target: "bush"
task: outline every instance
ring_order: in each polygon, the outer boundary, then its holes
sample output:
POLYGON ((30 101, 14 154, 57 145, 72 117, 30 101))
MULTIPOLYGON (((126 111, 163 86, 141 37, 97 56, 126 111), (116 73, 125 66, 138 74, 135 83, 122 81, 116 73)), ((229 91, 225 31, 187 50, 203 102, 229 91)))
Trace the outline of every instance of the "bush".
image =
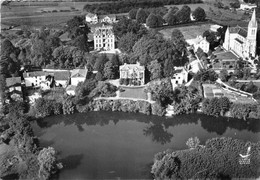
POLYGON ((76 109, 76 106, 73 101, 73 97, 69 96, 67 97, 65 97, 63 101, 62 107, 63 113, 64 115, 69 114, 74 114, 76 109))
POLYGON ((152 115, 163 116, 166 114, 166 108, 157 103, 153 103, 151 106, 151 111, 152 115))

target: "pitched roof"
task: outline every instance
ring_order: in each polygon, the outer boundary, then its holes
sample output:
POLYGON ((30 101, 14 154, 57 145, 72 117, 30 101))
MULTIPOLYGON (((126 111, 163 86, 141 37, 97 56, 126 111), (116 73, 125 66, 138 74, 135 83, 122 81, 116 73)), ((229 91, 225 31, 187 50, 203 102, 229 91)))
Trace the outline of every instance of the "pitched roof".
POLYGON ((103 26, 96 27, 94 31, 94 35, 101 35, 103 33, 109 35, 111 35, 112 34, 113 36, 112 26, 108 26, 102 25, 103 26))
POLYGON ((114 18, 116 19, 116 15, 114 14, 110 14, 108 15, 99 15, 99 19, 104 19, 105 17, 114 18))
POLYGON ((72 69, 71 78, 83 77, 84 79, 87 75, 88 70, 86 69, 74 69, 73 71, 72 69))
POLYGON ((68 80, 70 76, 70 72, 68 71, 56 71, 58 72, 54 72, 54 79, 57 80, 68 80))
POLYGON ((85 15, 91 18, 97 15, 92 13, 88 13, 85 15))
POLYGON ((23 73, 23 76, 24 78, 29 77, 41 76, 45 76, 45 72, 43 71, 35 71, 31 72, 27 72, 23 73))
POLYGON ((10 78, 6 78, 6 85, 7 87, 16 86, 21 86, 21 77, 12 77, 10 78))
POLYGON ((72 85, 69 85, 66 89, 66 91, 75 91, 76 90, 76 86, 72 85))
POLYGON ((243 37, 245 37, 246 39, 247 35, 247 29, 245 28, 243 28, 237 25, 238 26, 229 28, 230 33, 237 33, 243 37))
POLYGON ((135 64, 128 64, 124 63, 126 64, 120 66, 120 71, 123 70, 133 70, 144 71, 145 69, 143 65, 142 67, 139 63, 135 64))

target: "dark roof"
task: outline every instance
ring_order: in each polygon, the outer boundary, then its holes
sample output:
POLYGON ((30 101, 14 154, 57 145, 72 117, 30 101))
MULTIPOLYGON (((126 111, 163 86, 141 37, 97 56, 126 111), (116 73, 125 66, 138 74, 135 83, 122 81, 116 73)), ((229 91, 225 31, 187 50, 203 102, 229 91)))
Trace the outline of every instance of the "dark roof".
POLYGON ((240 39, 236 38, 235 39, 238 43, 243 44, 243 43, 240 39))
POLYGON ((46 73, 43 71, 36 71, 32 72, 27 72, 23 73, 23 76, 24 78, 29 77, 41 76, 45 76, 46 73))
POLYGON ((21 77, 12 77, 10 78, 6 78, 6 85, 7 87, 16 86, 21 86, 21 77))
POLYGON ((245 28, 239 27, 241 26, 237 26, 235 27, 231 27, 230 29, 230 33, 237 33, 243 37, 245 37, 246 39, 247 35, 247 29, 245 28))
POLYGON ((70 72, 68 71, 56 71, 58 72, 54 72, 54 79, 57 80, 68 80, 70 77, 70 72))

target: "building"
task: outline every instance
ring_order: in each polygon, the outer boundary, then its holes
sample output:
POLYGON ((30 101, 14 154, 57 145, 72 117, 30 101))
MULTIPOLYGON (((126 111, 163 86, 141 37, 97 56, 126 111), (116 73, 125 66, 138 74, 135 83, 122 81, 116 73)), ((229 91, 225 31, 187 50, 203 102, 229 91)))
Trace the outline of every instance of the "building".
POLYGON ((27 72, 23 73, 24 80, 25 82, 25 86, 28 87, 40 87, 41 83, 46 80, 46 73, 42 71, 36 71, 32 72, 27 72))
POLYGON ((211 25, 210 27, 210 31, 214 32, 218 32, 216 31, 220 28, 222 28, 222 26, 215 24, 216 25, 211 25))
POLYGON ((198 48, 200 48, 204 51, 202 52, 208 53, 210 45, 210 44, 206 39, 206 37, 203 38, 202 36, 197 36, 197 38, 192 40, 189 40, 188 43, 192 46, 194 47, 194 51, 197 52, 198 48))
POLYGON ((110 15, 100 15, 99 18, 99 22, 103 23, 107 23, 111 24, 117 22, 117 20, 116 15, 112 14, 110 15))
POLYGON ((256 18, 256 14, 255 9, 247 28, 243 28, 239 26, 233 27, 228 27, 225 34, 225 40, 223 46, 227 51, 232 51, 242 58, 249 58, 250 56, 255 57, 256 55, 256 40, 257 30, 258 26, 256 18))
POLYGON ((6 93, 9 99, 16 100, 21 100, 22 102, 23 98, 23 95, 21 83, 21 77, 12 77, 10 78, 6 78, 6 93))
POLYGON ((95 28, 94 33, 94 48, 95 50, 99 50, 103 49, 108 51, 110 50, 114 50, 115 48, 115 38, 114 34, 112 30, 112 26, 107 26, 103 25, 100 27, 95 28))
POLYGON ((177 68, 176 71, 171 80, 172 86, 174 90, 177 86, 184 84, 188 82, 188 71, 183 67, 179 68, 177 68))
POLYGON ((72 69, 71 76, 71 85, 76 86, 77 86, 79 82, 84 82, 87 76, 87 74, 88 70, 86 69, 74 69, 73 71, 72 69))
POLYGON ((89 13, 88 12, 85 16, 85 19, 87 23, 93 24, 97 24, 98 22, 98 18, 97 14, 89 13))
POLYGON ((250 10, 258 7, 256 6, 258 5, 246 3, 241 3, 240 5, 240 9, 243 10, 250 10))
POLYGON ((120 79, 127 79, 134 80, 138 83, 135 83, 139 85, 144 85, 145 81, 145 67, 140 65, 140 63, 138 62, 135 64, 127 64, 121 65, 119 69, 120 71, 120 79))
POLYGON ((55 85, 56 86, 64 87, 64 88, 68 85, 70 76, 70 72, 68 71, 55 71, 53 77, 54 75, 55 85))
POLYGON ((76 86, 72 85, 70 85, 66 88, 66 92, 69 96, 70 95, 74 96, 75 94, 76 86))

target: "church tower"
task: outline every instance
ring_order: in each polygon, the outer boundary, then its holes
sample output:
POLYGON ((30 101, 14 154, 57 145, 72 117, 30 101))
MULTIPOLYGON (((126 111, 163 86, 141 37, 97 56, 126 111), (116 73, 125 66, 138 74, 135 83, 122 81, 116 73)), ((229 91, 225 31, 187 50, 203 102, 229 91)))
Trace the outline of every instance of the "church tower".
POLYGON ((231 49, 230 48, 230 31, 228 26, 225 33, 225 39, 224 40, 223 47, 227 50, 231 49))
POLYGON ((245 57, 249 57, 250 55, 254 57, 256 56, 256 40, 257 30, 258 26, 256 18, 256 13, 255 9, 254 9, 251 19, 248 25, 247 40, 245 49, 244 54, 245 52, 245 57))

